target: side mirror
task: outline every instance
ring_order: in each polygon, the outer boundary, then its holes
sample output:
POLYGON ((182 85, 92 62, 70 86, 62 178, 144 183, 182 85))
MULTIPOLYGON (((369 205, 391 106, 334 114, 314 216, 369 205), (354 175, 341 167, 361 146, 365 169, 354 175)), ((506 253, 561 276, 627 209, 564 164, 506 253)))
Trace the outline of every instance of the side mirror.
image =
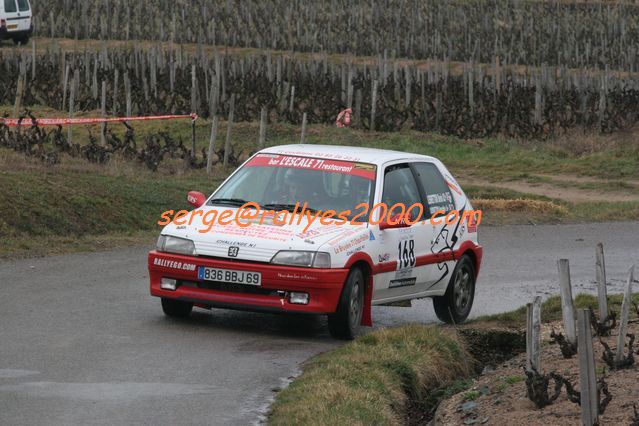
POLYGON ((203 193, 196 191, 192 191, 188 193, 187 198, 188 203, 196 208, 198 208, 203 205, 206 201, 206 197, 203 193))
POLYGON ((380 230, 390 229, 407 228, 411 226, 411 224, 407 223, 404 219, 401 214, 397 214, 391 218, 383 221, 379 225, 380 230))

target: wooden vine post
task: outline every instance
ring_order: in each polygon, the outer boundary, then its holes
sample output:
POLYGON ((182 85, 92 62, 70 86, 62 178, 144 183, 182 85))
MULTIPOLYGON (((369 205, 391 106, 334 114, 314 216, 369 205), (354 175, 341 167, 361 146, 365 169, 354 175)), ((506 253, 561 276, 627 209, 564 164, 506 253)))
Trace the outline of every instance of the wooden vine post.
POLYGON ((593 426, 598 423, 599 399, 598 395, 592 336, 590 322, 590 311, 587 309, 579 309, 578 314, 578 345, 579 367, 581 414, 582 424, 586 426, 593 426))
POLYGON ((577 343, 575 325, 575 314, 571 287, 569 261, 566 259, 560 259, 558 263, 560 294, 562 309, 562 315, 565 335, 567 342, 573 345, 577 343))
POLYGON ((633 264, 628 271, 628 278, 626 284, 621 310, 619 332, 617 340, 617 348, 615 356, 615 361, 618 363, 622 361, 624 355, 625 341, 629 319, 630 306, 632 303, 632 286, 634 279, 634 270, 635 266, 633 264))
POLYGON ((528 372, 536 371, 541 373, 540 350, 541 336, 540 332, 541 320, 541 296, 535 296, 533 303, 527 304, 527 320, 526 343, 526 368, 528 372))

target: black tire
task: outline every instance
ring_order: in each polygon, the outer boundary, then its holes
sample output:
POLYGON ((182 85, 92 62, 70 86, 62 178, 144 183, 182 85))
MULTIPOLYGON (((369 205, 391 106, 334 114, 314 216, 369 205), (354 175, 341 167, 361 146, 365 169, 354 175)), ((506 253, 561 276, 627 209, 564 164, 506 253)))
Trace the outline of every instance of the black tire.
POLYGON ((362 270, 358 268, 354 268, 350 272, 345 283, 336 312, 328 315, 328 324, 330 333, 334 338, 346 340, 351 340, 355 338, 359 329, 362 318, 364 305, 365 283, 365 275, 362 270))
POLYGON ((14 38, 13 41, 15 45, 17 45, 19 44, 23 46, 27 45, 29 41, 29 37, 23 37, 19 38, 14 38))
POLYGON ((193 307, 193 303, 185 302, 171 299, 161 298, 162 307, 163 311, 166 316, 178 318, 187 318, 190 314, 193 307))
POLYGON ((439 296, 433 297, 433 305, 437 316, 442 322, 459 324, 466 320, 471 311, 474 299, 476 277, 474 264, 472 260, 468 255, 464 255, 460 259, 455 268, 446 292, 444 296, 439 296))

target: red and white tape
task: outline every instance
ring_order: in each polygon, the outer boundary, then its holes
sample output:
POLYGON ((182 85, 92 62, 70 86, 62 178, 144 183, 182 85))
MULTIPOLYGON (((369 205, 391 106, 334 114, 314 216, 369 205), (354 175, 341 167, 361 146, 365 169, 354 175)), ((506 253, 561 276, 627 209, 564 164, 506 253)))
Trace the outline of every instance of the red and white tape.
MULTIPOLYGON (((144 121, 178 119, 185 119, 189 118, 193 121, 197 120, 199 116, 195 113, 188 115, 171 115, 149 116, 124 117, 106 118, 39 118, 35 120, 35 125, 40 126, 65 125, 90 124, 102 123, 121 122, 144 121)), ((34 121, 29 116, 22 119, 12 119, 0 118, 0 124, 10 127, 23 126, 28 127, 34 125, 34 121)))

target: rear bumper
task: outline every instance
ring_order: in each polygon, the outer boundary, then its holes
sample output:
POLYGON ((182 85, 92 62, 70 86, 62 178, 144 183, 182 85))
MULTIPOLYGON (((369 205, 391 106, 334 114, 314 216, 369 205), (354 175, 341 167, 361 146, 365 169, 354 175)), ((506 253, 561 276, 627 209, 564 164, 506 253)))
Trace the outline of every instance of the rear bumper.
POLYGON ((208 306, 244 310, 322 314, 335 312, 348 271, 347 269, 322 269, 304 268, 248 262, 187 256, 151 251, 148 257, 148 265, 150 277, 150 292, 153 296, 196 303, 208 306), (229 286, 233 289, 221 289, 227 286, 219 282, 219 288, 201 288, 209 283, 198 279, 198 270, 199 266, 204 266, 262 273, 262 283, 260 287, 246 286, 229 286), (292 291, 309 293, 309 301, 307 305, 291 304, 287 294, 292 291), (178 280, 178 288, 174 291, 161 289, 160 284, 163 277, 178 280))
POLYGON ((0 40, 3 40, 16 38, 31 37, 34 29, 32 25, 28 30, 14 31, 10 31, 6 28, 0 28, 0 40))

